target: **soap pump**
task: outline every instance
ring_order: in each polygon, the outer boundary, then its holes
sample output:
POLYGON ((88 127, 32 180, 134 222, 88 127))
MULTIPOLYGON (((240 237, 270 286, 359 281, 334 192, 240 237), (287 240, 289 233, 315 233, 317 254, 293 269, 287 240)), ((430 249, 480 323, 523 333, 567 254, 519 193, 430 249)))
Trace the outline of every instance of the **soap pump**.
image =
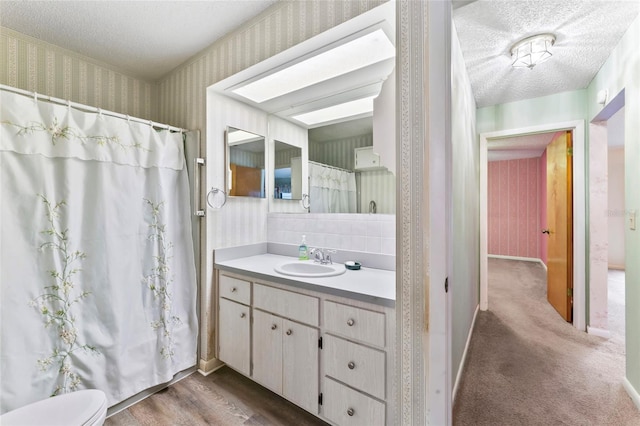
POLYGON ((309 259, 308 254, 308 248, 306 242, 306 235, 302 235, 302 241, 299 247, 299 260, 307 260, 309 259))

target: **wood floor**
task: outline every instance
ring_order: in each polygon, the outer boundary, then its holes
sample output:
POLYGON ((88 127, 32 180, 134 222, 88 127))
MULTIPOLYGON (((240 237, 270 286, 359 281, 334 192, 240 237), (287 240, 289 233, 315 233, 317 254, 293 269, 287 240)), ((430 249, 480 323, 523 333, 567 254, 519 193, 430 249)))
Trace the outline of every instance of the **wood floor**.
POLYGON ((215 425, 327 425, 323 421, 227 367, 226 366, 206 377, 197 372, 125 410, 106 419, 105 426, 141 426, 186 425, 190 426, 215 425))

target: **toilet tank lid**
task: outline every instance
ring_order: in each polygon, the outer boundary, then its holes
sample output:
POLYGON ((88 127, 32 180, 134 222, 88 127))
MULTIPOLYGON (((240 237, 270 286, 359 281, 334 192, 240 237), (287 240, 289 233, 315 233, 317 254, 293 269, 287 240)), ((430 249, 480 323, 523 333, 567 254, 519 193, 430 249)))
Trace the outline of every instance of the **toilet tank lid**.
POLYGON ((89 424, 107 409, 107 401, 105 393, 99 390, 92 389, 78 391, 49 398, 35 402, 6 413, 0 417, 0 424, 4 426, 17 425, 36 425, 65 426, 76 425, 81 426, 89 424))

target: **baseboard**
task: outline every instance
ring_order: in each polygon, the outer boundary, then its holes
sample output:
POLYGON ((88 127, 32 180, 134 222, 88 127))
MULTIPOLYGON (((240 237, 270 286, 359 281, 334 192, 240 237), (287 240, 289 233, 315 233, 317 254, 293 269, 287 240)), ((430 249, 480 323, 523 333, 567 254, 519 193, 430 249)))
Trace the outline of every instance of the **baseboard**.
POLYGON ((623 378, 623 386, 627 392, 638 409, 639 411, 640 409, 640 394, 633 386, 628 380, 627 377, 623 378))
POLYGON ((223 362, 216 358, 206 361, 200 359, 199 365, 198 372, 204 376, 207 376, 220 368, 225 365, 223 362))
POLYGON ((477 305, 474 314, 469 332, 458 371, 452 392, 452 406, 455 402, 455 400, 460 381, 461 380, 464 369, 466 363, 466 359, 471 339, 475 325, 476 320, 479 310, 479 305, 477 305))
POLYGON ((617 270, 625 271, 625 265, 608 264, 608 269, 617 270))
POLYGON ((611 332, 608 330, 601 329, 593 327, 587 326, 587 333, 596 336, 608 339, 611 337, 611 332))
POLYGON ((540 258, 522 257, 518 256, 496 255, 492 254, 488 254, 487 257, 492 258, 511 260, 527 261, 531 262, 535 262, 539 263, 544 267, 545 271, 547 270, 547 266, 540 258))

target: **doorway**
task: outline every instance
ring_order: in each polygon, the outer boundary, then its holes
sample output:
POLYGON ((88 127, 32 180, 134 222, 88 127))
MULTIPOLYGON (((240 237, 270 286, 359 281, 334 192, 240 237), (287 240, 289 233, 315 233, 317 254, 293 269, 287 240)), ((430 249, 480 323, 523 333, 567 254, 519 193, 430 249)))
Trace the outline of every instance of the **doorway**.
POLYGON ((586 331, 586 267, 585 233, 578 230, 585 230, 586 214, 585 143, 585 125, 583 120, 566 122, 484 133, 480 134, 480 310, 488 310, 488 173, 488 147, 489 141, 511 137, 562 131, 571 131, 573 135, 574 190, 573 203, 573 227, 576 231, 572 237, 574 255, 572 272, 573 276, 573 296, 574 300, 573 319, 573 325, 580 330, 586 331))

